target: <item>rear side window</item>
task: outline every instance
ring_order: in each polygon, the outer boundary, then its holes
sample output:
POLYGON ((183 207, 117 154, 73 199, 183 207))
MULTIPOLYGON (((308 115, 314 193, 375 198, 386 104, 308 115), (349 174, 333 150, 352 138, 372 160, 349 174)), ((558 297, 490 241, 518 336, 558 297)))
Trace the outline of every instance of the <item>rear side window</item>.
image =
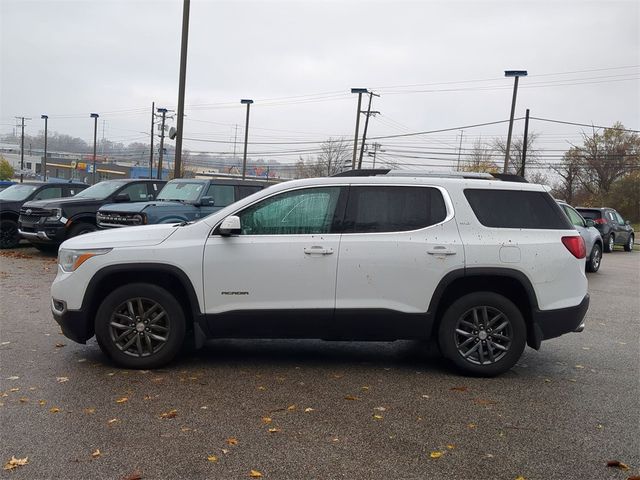
POLYGON ((363 233, 409 231, 424 228, 442 222, 446 217, 446 207, 441 193, 438 189, 429 187, 379 186, 351 186, 349 193, 345 219, 341 230, 346 233, 363 233))
POLYGON ((234 185, 218 185, 214 184, 209 187, 205 195, 212 197, 214 201, 214 206, 219 207, 224 207, 234 203, 234 185))
POLYGON ((570 229, 574 228, 567 217, 547 192, 508 190, 473 189, 465 189, 464 193, 476 216, 482 225, 495 228, 542 229, 570 229))

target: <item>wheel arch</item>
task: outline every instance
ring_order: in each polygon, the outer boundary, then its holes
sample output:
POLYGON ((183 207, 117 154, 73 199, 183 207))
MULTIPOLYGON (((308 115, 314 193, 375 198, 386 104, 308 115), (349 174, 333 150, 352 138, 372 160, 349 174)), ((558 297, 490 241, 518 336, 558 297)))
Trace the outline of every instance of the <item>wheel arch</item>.
POLYGON ((486 268, 480 267, 455 270, 445 275, 438 285, 431 300, 428 311, 434 318, 431 334, 432 338, 437 338, 439 328, 442 317, 449 306, 457 299, 466 294, 479 291, 490 291, 504 296, 515 304, 521 312, 527 327, 527 343, 531 348, 539 349, 541 341, 541 334, 536 330, 532 312, 539 307, 534 288, 525 274, 517 270, 506 268, 486 268))
POLYGON ((82 308, 90 322, 91 336, 95 332, 93 323, 97 311, 103 299, 114 290, 124 285, 134 283, 147 283, 160 286, 173 294, 183 309, 187 323, 187 330, 196 329, 199 337, 205 337, 200 327, 201 312, 196 291, 186 273, 179 268, 171 265, 154 263, 131 264, 107 266, 96 273, 89 283, 85 292, 82 304, 82 308))

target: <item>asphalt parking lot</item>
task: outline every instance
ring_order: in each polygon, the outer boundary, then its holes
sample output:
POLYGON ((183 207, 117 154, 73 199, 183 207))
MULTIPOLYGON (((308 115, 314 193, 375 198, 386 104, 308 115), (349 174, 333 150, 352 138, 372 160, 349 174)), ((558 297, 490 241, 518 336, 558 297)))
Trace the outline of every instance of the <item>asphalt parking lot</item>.
POLYGON ((0 473, 3 479, 244 479, 341 479, 629 479, 640 473, 640 252, 626 253, 621 250, 605 255, 600 272, 588 275, 591 303, 585 331, 547 341, 538 352, 528 348, 516 368, 497 379, 460 377, 449 365, 417 342, 371 343, 328 343, 320 341, 210 341, 205 348, 159 371, 131 371, 115 368, 103 357, 94 341, 79 346, 62 336, 49 311, 49 286, 56 273, 55 259, 28 247, 0 252, 0 462, 28 457, 28 464, 0 473), (623 462, 620 467, 607 467, 609 461, 623 462))

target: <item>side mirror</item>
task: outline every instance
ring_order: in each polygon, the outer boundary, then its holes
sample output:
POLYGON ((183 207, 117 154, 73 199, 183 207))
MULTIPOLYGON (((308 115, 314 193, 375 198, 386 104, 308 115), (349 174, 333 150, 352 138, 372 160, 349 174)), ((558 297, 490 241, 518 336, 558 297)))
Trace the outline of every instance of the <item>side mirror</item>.
POLYGON ((594 220, 590 219, 586 219, 586 226, 589 227, 595 227, 595 223, 594 220))
POLYGON ((202 197, 199 203, 200 206, 212 206, 214 205, 214 201, 213 197, 207 196, 203 196, 205 197, 202 197))
POLYGON ((219 230, 220 235, 227 236, 235 234, 241 234, 241 226, 240 217, 231 215, 225 218, 220 225, 219 230))
POLYGON ((125 193, 120 193, 122 194, 115 195, 113 198, 113 202, 117 203, 122 202, 131 202, 130 197, 129 195, 125 193))
POLYGON ((625 223, 625 225, 628 225, 626 226, 630 225, 630 221, 628 220, 626 220, 625 223))

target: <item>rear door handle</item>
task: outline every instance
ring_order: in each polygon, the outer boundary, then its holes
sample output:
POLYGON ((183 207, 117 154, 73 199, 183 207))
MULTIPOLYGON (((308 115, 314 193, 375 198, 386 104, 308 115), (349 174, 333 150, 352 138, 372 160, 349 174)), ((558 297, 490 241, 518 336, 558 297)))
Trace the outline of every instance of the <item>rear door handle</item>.
POLYGON ((305 247, 303 251, 307 255, 330 255, 334 253, 332 248, 328 248, 328 249, 321 246, 313 246, 309 247, 305 247))
POLYGON ((427 253, 430 255, 455 255, 457 252, 454 250, 452 250, 445 246, 439 245, 437 245, 428 250, 427 253))

